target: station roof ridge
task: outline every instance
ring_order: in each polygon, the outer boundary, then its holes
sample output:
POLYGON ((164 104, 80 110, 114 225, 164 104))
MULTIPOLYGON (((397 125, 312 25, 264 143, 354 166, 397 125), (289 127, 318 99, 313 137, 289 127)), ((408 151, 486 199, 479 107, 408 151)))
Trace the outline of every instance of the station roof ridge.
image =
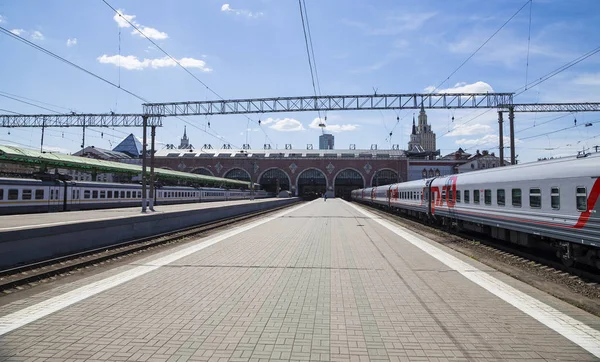
POLYGON ((402 157, 406 155, 406 150, 390 149, 380 149, 376 150, 370 149, 220 149, 216 148, 212 149, 206 149, 163 149, 156 152, 154 156, 163 157, 175 157, 185 155, 201 156, 201 155, 217 157, 219 155, 230 155, 233 157, 244 154, 253 155, 294 155, 291 157, 311 157, 316 154, 323 155, 363 155, 367 154, 376 155, 387 155, 395 157, 402 157))
MULTIPOLYGON (((57 153, 43 152, 14 146, 0 145, 0 161, 3 161, 22 164, 28 164, 45 165, 50 168, 68 168, 86 171, 123 173, 134 174, 139 174, 143 171, 141 166, 128 163, 101 160, 57 153)), ((207 184, 232 186, 243 187, 241 186, 249 187, 251 183, 237 180, 170 170, 155 168, 155 177, 159 178, 180 179, 199 182, 207 184)), ((149 176, 150 172, 149 167, 146 172, 149 176)))

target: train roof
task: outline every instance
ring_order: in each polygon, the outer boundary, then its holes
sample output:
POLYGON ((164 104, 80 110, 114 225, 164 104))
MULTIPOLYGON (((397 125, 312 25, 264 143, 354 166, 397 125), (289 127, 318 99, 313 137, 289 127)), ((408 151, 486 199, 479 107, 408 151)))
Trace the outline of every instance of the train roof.
POLYGON ((463 180, 467 179, 473 182, 505 182, 548 179, 586 177, 600 177, 600 154, 593 154, 586 157, 568 157, 557 159, 539 161, 510 166, 500 167, 458 174, 458 180, 463 180))

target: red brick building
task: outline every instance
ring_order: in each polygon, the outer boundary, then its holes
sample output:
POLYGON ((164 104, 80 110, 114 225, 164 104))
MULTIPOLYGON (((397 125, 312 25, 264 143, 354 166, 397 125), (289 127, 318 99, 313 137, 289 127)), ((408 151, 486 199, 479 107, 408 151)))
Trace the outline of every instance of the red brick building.
MULTIPOLYGON (((408 178, 410 161, 404 150, 300 150, 296 149, 276 150, 203 149, 199 150, 164 149, 155 154, 156 167, 228 178, 257 182, 267 191, 288 190, 297 196, 320 195, 327 191, 330 196, 347 197, 352 189, 407 181, 415 177, 408 178)), ((454 172, 455 163, 446 161, 435 161, 415 160, 420 176, 423 162, 427 164, 427 169, 435 170, 436 174, 448 174, 454 172)))

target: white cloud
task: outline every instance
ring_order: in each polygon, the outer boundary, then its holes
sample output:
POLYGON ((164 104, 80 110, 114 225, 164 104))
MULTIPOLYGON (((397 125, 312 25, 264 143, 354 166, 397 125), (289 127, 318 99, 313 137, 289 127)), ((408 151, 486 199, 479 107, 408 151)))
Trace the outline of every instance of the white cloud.
POLYGON ((33 31, 31 34, 31 38, 34 40, 44 40, 44 37, 42 33, 38 31, 33 31))
POLYGON ((118 12, 113 16, 113 18, 117 23, 119 27, 123 27, 126 28, 132 26, 128 23, 130 22, 134 24, 136 24, 133 19, 137 16, 133 15, 128 15, 124 14, 123 10, 120 9, 116 11, 118 12))
POLYGON ((305 130, 301 122, 295 119, 291 118, 277 119, 269 118, 261 122, 261 124, 269 124, 273 123, 269 128, 279 131, 286 132, 297 131, 301 131, 305 130))
MULTIPOLYGON (((347 131, 351 131, 356 130, 359 126, 355 124, 350 124, 336 125, 334 125, 330 124, 326 125, 325 130, 336 133, 347 131)), ((320 129, 322 128, 318 125, 322 123, 321 122, 319 118, 317 116, 309 125, 309 127, 315 129, 320 129)))
MULTIPOLYGON (((138 27, 146 36, 152 39, 161 40, 168 38, 168 34, 164 32, 161 32, 154 28, 143 26, 139 26, 141 27, 138 27)), ((143 36, 137 30, 133 30, 132 33, 134 35, 143 36)))
POLYGON ((26 34, 26 31, 23 29, 14 29, 10 30, 10 32, 16 35, 20 36, 26 34))
POLYGON ((583 73, 585 74, 581 74, 576 78, 574 79, 573 83, 580 85, 591 85, 595 86, 600 85, 600 73, 583 73))
MULTIPOLYGON (((471 139, 464 139, 456 140, 455 143, 460 146, 477 146, 483 148, 481 149, 497 147, 499 143, 499 135, 487 135, 481 138, 471 139)), ((510 137, 506 136, 503 137, 505 146, 510 144, 510 137)), ((515 138, 515 143, 520 143, 519 139, 515 138)))
POLYGON ((472 124, 468 125, 460 125, 456 127, 449 133, 443 136, 461 136, 474 135, 479 134, 488 133, 492 131, 492 127, 488 125, 482 124, 472 124))
POLYGON ((429 12, 427 13, 406 13, 395 16, 389 16, 386 20, 387 25, 381 28, 370 31, 370 34, 375 35, 397 35, 409 31, 419 30, 426 22, 437 14, 436 12, 429 12))
MULTIPOLYGON (((127 56, 115 55, 111 56, 103 55, 97 58, 100 63, 107 64, 111 64, 122 67, 129 70, 141 70, 149 67, 156 69, 166 67, 174 67, 178 64, 168 57, 150 59, 146 58, 142 60, 138 59, 136 56, 131 55, 127 56)), ((182 58, 178 60, 185 68, 197 68, 205 72, 209 72, 213 69, 208 68, 205 62, 201 60, 192 58, 182 58)))
POLYGON ((4 23, 6 22, 6 18, 1 15, 0 16, 0 23, 4 23))
POLYGON ((261 12, 252 12, 248 10, 244 9, 236 9, 232 8, 229 4, 226 3, 222 5, 221 10, 223 12, 229 13, 237 15, 245 16, 249 18, 257 18, 263 15, 265 15, 261 12))
POLYGON ((77 38, 69 38, 66 43, 67 47, 71 47, 76 45, 77 43, 77 38))
MULTIPOLYGON (((437 93, 484 93, 488 92, 493 93, 494 91, 492 87, 487 83, 482 81, 478 81, 469 85, 465 82, 460 82, 454 85, 455 86, 450 88, 444 89, 439 89, 434 92, 437 93)), ((436 88, 433 86, 429 86, 424 89, 427 92, 431 92, 436 88)))
MULTIPOLYGON (((136 27, 142 32, 149 38, 158 40, 162 40, 168 38, 168 34, 164 32, 159 31, 154 28, 142 25, 134 20, 136 17, 135 15, 131 15, 125 14, 123 10, 119 9, 115 15, 113 16, 113 20, 117 23, 119 27, 126 28, 131 27, 130 23, 136 27)), ((143 36, 138 31, 134 29, 131 34, 134 35, 143 36)))

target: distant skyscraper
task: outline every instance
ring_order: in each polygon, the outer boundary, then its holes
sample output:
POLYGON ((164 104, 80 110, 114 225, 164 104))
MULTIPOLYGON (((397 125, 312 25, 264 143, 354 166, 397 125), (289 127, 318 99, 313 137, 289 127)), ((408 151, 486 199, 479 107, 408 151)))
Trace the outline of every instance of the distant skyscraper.
POLYGON ((181 137, 181 142, 178 148, 179 149, 193 149, 194 147, 189 142, 189 140, 186 134, 186 126, 184 126, 184 133, 182 139, 181 137))
POLYGON ((334 149, 334 136, 331 134, 322 134, 319 138, 319 149, 334 149))
POLYGON ((432 133, 431 126, 427 124, 427 116, 423 105, 421 105, 421 109, 419 113, 418 120, 418 126, 415 125, 415 121, 413 116, 413 122, 412 131, 409 142, 408 147, 408 151, 422 151, 420 150, 429 151, 436 151, 436 138, 435 133, 432 133))

